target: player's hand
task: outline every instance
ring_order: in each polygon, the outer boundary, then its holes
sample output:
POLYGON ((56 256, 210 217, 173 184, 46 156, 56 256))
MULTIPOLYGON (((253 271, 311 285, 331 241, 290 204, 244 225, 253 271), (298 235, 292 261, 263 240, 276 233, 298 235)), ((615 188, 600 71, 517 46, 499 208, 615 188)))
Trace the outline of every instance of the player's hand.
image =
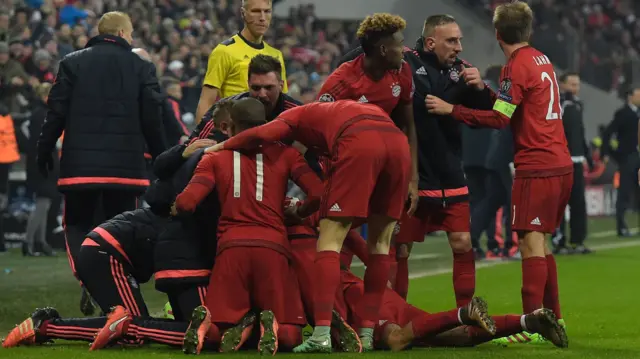
POLYGON ((419 198, 418 184, 416 181, 412 181, 409 185, 408 193, 408 197, 410 204, 409 208, 407 212, 408 215, 411 216, 414 214, 418 206, 419 198))
POLYGON ((301 205, 301 203, 298 198, 291 198, 287 197, 285 200, 285 206, 284 210, 285 218, 285 223, 287 226, 298 225, 302 223, 304 219, 300 216, 298 211, 301 205))
POLYGON ((450 115, 453 111, 453 105, 450 104, 435 96, 427 95, 425 102, 426 107, 429 113, 433 114, 444 115, 450 115))
POLYGON ((214 145, 205 149, 204 153, 218 152, 224 149, 224 142, 222 142, 214 145))
POLYGON ((467 85, 471 87, 474 87, 479 90, 484 90, 485 84, 482 78, 478 69, 474 67, 470 67, 468 68, 464 68, 462 72, 461 71, 461 76, 464 80, 467 85))
POLYGON ((186 147, 182 154, 183 159, 184 158, 188 158, 195 153, 198 149, 205 148, 216 145, 217 142, 213 140, 207 139, 200 139, 195 141, 186 147))

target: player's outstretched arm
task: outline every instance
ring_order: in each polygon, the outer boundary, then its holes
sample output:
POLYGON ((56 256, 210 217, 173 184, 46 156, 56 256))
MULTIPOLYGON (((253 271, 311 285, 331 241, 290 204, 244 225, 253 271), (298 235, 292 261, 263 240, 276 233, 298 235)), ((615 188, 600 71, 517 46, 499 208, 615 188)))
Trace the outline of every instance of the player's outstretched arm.
POLYGON ((498 129, 506 127, 509 123, 511 117, 515 111, 516 106, 500 100, 496 101, 492 110, 475 110, 459 105, 453 105, 444 101, 436 96, 428 95, 425 101, 429 113, 441 115, 450 116, 457 120, 465 123, 471 126, 496 128, 498 129))
POLYGON ((209 194, 213 189, 215 185, 214 166, 218 154, 205 154, 194 171, 194 174, 190 181, 184 190, 176 197, 175 208, 178 213, 190 213, 194 212, 198 204, 202 202, 209 194))
POLYGON ((284 120, 276 119, 266 124, 245 130, 238 134, 223 142, 206 149, 206 153, 224 150, 250 150, 255 148, 264 143, 280 141, 287 139, 291 136, 292 132, 291 128, 284 120))

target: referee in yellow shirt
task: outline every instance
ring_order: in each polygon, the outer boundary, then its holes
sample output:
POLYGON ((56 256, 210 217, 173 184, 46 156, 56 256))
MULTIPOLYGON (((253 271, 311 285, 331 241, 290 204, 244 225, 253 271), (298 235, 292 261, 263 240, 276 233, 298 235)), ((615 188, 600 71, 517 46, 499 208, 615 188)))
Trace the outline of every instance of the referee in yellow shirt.
POLYGON ((196 113, 196 123, 199 123, 204 115, 219 98, 225 98, 248 90, 248 66, 251 59, 258 54, 268 55, 279 59, 282 64, 282 78, 284 82, 283 93, 287 92, 287 85, 284 60, 281 52, 263 41, 264 35, 269 28, 272 17, 272 0, 242 0, 241 15, 244 22, 244 27, 242 31, 216 46, 209 57, 207 69, 196 113))

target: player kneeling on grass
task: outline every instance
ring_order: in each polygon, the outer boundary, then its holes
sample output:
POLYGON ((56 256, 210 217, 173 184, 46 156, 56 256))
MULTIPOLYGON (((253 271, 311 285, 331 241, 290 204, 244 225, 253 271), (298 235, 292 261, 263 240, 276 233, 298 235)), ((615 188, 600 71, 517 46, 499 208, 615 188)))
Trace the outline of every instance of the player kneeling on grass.
MULTIPOLYGON (((566 332, 556 319, 552 311, 545 309, 539 309, 530 314, 520 315, 488 316, 486 303, 480 298, 475 297, 465 306, 445 312, 429 313, 409 304, 393 290, 385 289, 379 321, 375 329, 375 349, 390 349, 394 351, 404 350, 412 346, 432 347, 437 346, 460 347, 472 346, 487 342, 499 337, 515 334, 524 330, 541 335, 558 347, 566 347, 568 343, 566 332)), ((355 307, 364 294, 364 282, 347 270, 342 270, 342 287, 344 303, 350 313, 355 313, 355 307)))
MULTIPOLYGON (((117 216, 98 227, 87 236, 95 243, 88 246, 89 252, 82 248, 79 262, 88 264, 80 266, 78 271, 89 288, 101 286, 100 291, 93 294, 103 310, 110 313, 108 317, 84 318, 62 318, 54 308, 37 309, 32 315, 10 332, 3 344, 6 348, 21 345, 37 344, 57 339, 93 341, 92 350, 101 348, 111 343, 141 343, 146 340, 177 346, 182 345, 182 340, 188 325, 185 318, 180 318, 183 322, 158 321, 148 317, 148 312, 141 295, 138 283, 147 282, 154 268, 152 261, 153 243, 168 224, 169 210, 174 197, 173 191, 155 183, 147 191, 148 198, 154 198, 150 202, 151 208, 127 212, 117 216), (94 272, 89 271, 90 259, 98 257, 93 268, 94 272), (100 256, 105 256, 109 259, 102 262, 100 256), (111 274, 113 278, 105 278, 106 274, 111 274)), ((196 306, 201 304, 199 293, 204 289, 195 285, 182 287, 174 297, 182 299, 173 304, 180 313, 191 313, 196 306), (194 300, 181 300, 186 297, 194 297, 194 300)))
POLYGON ((312 337, 294 350, 298 352, 331 352, 330 328, 335 294, 340 284, 339 253, 347 233, 354 223, 368 221, 371 236, 369 243, 370 263, 365 272, 366 293, 360 306, 363 322, 359 325, 364 349, 372 348, 374 326, 377 321, 382 294, 386 286, 390 266, 389 249, 393 230, 404 209, 411 177, 411 159, 407 137, 398 129, 386 113, 377 106, 349 101, 339 101, 332 103, 313 103, 286 111, 268 124, 248 130, 206 150, 212 152, 228 149, 232 150, 253 149, 264 143, 281 140, 296 140, 318 155, 329 158, 328 176, 320 212, 320 234, 315 261, 316 273, 323 273, 315 278, 317 282, 315 300, 315 327, 312 337))
MULTIPOLYGON (((261 336, 258 348, 261 353, 275 354, 279 347, 291 348, 301 342, 301 326, 306 323, 297 286, 291 286, 290 282, 295 279, 289 266, 290 248, 284 223, 284 213, 283 204, 288 180, 291 179, 309 195, 305 208, 299 208, 299 214, 304 217, 318 209, 322 183, 297 150, 279 143, 265 143, 261 148, 243 152, 227 151, 206 154, 199 163, 192 179, 183 192, 177 196, 173 214, 190 213, 213 189, 217 192, 222 211, 219 221, 219 235, 216 261, 211 275, 206 302, 210 314, 199 320, 198 326, 193 325, 185 337, 185 350, 199 354, 207 337, 216 338, 224 327, 235 326, 223 333, 220 345, 222 351, 236 351, 247 338, 246 334, 253 325, 255 316, 249 313, 254 306, 262 310, 260 316, 261 336)), ((264 105, 255 99, 248 98, 236 101, 231 110, 230 133, 235 136, 248 129, 265 123, 264 105)))

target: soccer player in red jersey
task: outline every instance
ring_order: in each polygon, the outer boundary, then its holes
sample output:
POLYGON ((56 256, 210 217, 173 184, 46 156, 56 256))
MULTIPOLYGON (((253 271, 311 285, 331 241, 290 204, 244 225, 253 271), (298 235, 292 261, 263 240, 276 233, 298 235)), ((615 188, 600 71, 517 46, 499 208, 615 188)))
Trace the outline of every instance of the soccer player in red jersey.
POLYGON ((268 124, 245 131, 205 151, 252 149, 262 143, 285 139, 297 141, 318 155, 329 159, 325 188, 320 209, 320 233, 315 261, 316 270, 315 325, 313 336, 293 351, 300 352, 331 352, 330 326, 335 294, 340 284, 339 254, 344 240, 352 225, 366 221, 369 226, 369 264, 365 273, 365 294, 362 299, 360 309, 360 335, 364 349, 373 348, 373 329, 377 321, 379 308, 386 285, 391 260, 389 256, 390 241, 396 223, 404 210, 411 173, 411 157, 407 138, 380 107, 346 100, 332 103, 317 102, 286 111, 268 124))
POLYGON ((515 176, 512 193, 512 227, 518 233, 522 258, 522 297, 524 313, 529 313, 544 306, 552 310, 561 319, 556 265, 554 257, 545 242, 545 233, 552 233, 559 224, 570 196, 573 178, 573 166, 568 150, 561 117, 562 112, 557 81, 553 66, 546 55, 528 45, 532 30, 533 14, 527 3, 517 1, 497 6, 494 13, 493 24, 496 30, 497 39, 507 58, 507 62, 502 71, 500 89, 494 104, 493 110, 485 111, 472 110, 459 105, 454 106, 434 96, 428 96, 427 106, 432 113, 449 115, 469 125, 499 128, 511 123, 515 146, 515 176))
MULTIPOLYGON (((205 154, 198 165, 188 186, 176 197, 175 212, 193 212, 196 207, 215 187, 222 209, 218 226, 219 235, 216 261, 211 275, 206 304, 211 313, 211 322, 235 325, 255 306, 263 310, 260 320, 262 330, 259 351, 271 354, 278 350, 278 334, 284 332, 292 333, 291 326, 300 326, 306 324, 297 286, 291 285, 293 274, 289 266, 290 248, 284 223, 283 203, 289 177, 310 196, 304 206, 298 209, 300 215, 307 216, 317 209, 323 184, 296 149, 269 140, 262 147, 244 151, 227 151, 205 154)), ((251 97, 236 101, 231 110, 230 132, 237 137, 249 128, 265 123, 265 109, 261 102, 251 97)), ((301 342, 301 327, 297 327, 298 336, 280 343, 292 348, 301 342)))
POLYGON ((374 104, 382 108, 406 134, 409 140, 412 157, 413 172, 414 176, 410 185, 409 198, 411 202, 409 213, 413 213, 417 207, 418 196, 417 157, 417 138, 414 120, 413 105, 413 98, 414 86, 411 67, 403 60, 404 42, 403 31, 406 27, 406 21, 399 16, 386 13, 377 13, 365 18, 360 25, 357 32, 357 36, 361 44, 363 53, 352 60, 342 64, 328 77, 319 92, 318 102, 330 102, 348 99, 364 103, 374 104))
MULTIPOLYGON (((408 303, 391 289, 385 289, 379 320, 375 330, 375 348, 399 351, 411 346, 424 347, 466 347, 488 342, 498 337, 510 335, 526 330, 538 333, 558 347, 567 347, 568 343, 566 332, 555 318, 551 310, 542 309, 523 315, 512 315, 488 316, 486 303, 480 298, 475 297, 465 305, 452 310, 436 313, 429 313, 408 303)), ((346 307, 346 312, 342 315, 352 318, 354 314, 353 307, 363 294, 363 281, 347 270, 342 270, 342 293, 337 294, 337 307, 346 307)))

